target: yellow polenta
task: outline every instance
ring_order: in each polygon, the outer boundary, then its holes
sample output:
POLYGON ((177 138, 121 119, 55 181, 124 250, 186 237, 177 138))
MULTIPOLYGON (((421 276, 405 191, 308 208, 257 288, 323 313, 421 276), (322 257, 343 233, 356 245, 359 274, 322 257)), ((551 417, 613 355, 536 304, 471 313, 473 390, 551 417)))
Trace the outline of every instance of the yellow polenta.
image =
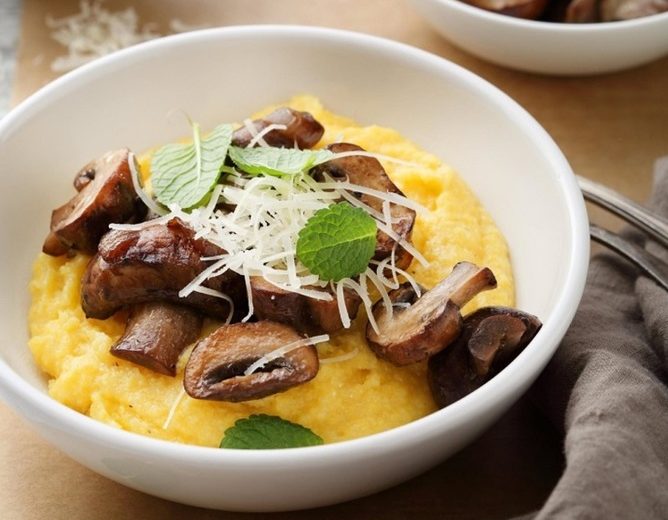
MULTIPOLYGON (((103 321, 85 318, 80 305, 79 286, 89 258, 82 255, 56 258, 40 254, 35 263, 31 284, 32 302, 30 310, 30 347, 38 365, 48 375, 50 396, 83 413, 122 429, 178 442, 217 447, 225 430, 238 419, 254 413, 272 414, 305 425, 329 442, 333 442, 359 437, 402 425, 432 412, 436 409, 427 385, 425 364, 398 368, 376 358, 366 346, 364 335, 366 320, 362 311, 351 329, 334 335, 329 343, 317 346, 322 359, 356 351, 357 355, 347 360, 323 365, 313 381, 280 394, 244 403, 229 403, 194 400, 182 394, 182 373, 189 351, 182 356, 177 377, 168 377, 111 356, 108 350, 123 332, 125 315, 119 315, 103 321)), ((321 145, 340 140, 355 143, 370 151, 395 157, 416 164, 411 166, 389 162, 385 164, 388 173, 405 194, 428 208, 429 213, 418 215, 412 241, 431 263, 427 268, 414 261, 410 270, 421 284, 430 288, 447 275, 455 263, 466 260, 490 267, 498 279, 498 289, 478 295, 467 307, 466 312, 485 305, 513 305, 514 291, 508 252, 503 237, 471 191, 452 169, 402 137, 397 131, 376 126, 361 127, 349 119, 330 113, 314 97, 302 96, 290 101, 289 106, 310 112, 327 128, 321 145)))

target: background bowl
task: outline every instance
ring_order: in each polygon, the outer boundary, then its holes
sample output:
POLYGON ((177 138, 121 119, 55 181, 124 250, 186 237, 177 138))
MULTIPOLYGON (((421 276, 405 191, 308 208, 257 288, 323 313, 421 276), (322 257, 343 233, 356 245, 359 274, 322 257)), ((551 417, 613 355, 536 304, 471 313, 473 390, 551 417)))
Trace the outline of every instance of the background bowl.
POLYGON ((426 52, 386 40, 348 32, 312 28, 259 26, 209 30, 161 39, 114 54, 64 76, 27 100, 0 122, 0 246, 4 256, 0 278, 3 291, 0 300, 0 395, 48 440, 85 466, 128 486, 161 497, 202 507, 263 511, 313 507, 362 496, 400 482, 431 467, 473 439, 503 413, 529 386, 551 357, 572 318, 583 290, 588 260, 588 227, 583 201, 566 160, 545 131, 523 109, 497 89, 466 70, 426 52), (166 124, 166 113, 180 107, 207 129, 221 121, 240 120, 259 107, 305 92, 319 95, 328 108, 362 122, 391 126, 456 167, 487 207, 508 239, 516 278, 518 306, 541 317, 545 325, 529 347, 498 377, 454 405, 400 428, 356 440, 317 447, 267 451, 226 450, 180 445, 124 432, 95 421, 52 400, 26 346, 27 334, 28 283, 32 262, 46 233, 51 209, 71 196, 71 178, 81 165, 109 149, 125 146, 138 150, 179 138, 183 128, 166 124))
POLYGON ((414 5, 432 27, 457 46, 481 58, 496 64, 524 71, 560 75, 578 75, 597 74, 617 71, 644 64, 668 54, 668 12, 627 21, 579 24, 554 23, 521 19, 487 11, 467 4, 459 0, 412 0, 414 5))

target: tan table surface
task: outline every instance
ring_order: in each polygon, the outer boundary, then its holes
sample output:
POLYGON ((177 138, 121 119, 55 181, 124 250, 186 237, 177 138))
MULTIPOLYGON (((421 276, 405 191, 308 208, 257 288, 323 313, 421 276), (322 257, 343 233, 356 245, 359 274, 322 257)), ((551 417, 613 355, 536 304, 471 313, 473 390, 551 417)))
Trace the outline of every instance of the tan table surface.
MULTIPOLYGON (((392 38, 433 52, 464 66, 500 87, 526 108, 552 135, 578 173, 605 183, 641 201, 649 191, 651 166, 656 157, 668 154, 668 58, 624 73, 588 78, 558 78, 537 76, 506 70, 481 61, 453 47, 431 30, 404 0, 281 0, 217 0, 145 0, 136 2, 109 0, 106 5, 112 10, 134 3, 142 22, 156 22, 160 32, 168 32, 168 21, 175 17, 189 24, 226 25, 256 23, 291 23, 339 27, 392 38)), ((388 491, 337 506, 296 513, 273 515, 277 518, 444 518, 504 518, 539 508, 559 476, 563 464, 559 437, 525 398, 475 443, 428 473, 388 491)), ((69 520, 119 518, 161 519, 166 518, 237 518, 243 515, 202 510, 168 502, 139 493, 108 480, 75 463, 40 439, 11 411, 0 404, 0 517, 8 520, 45 518, 69 520)), ((44 24, 46 15, 60 16, 78 11, 78 0, 25 0, 18 62, 13 94, 15 104, 55 77, 48 64, 64 50, 50 38, 44 24)), ((618 224, 595 212, 594 218, 614 226, 618 224)))

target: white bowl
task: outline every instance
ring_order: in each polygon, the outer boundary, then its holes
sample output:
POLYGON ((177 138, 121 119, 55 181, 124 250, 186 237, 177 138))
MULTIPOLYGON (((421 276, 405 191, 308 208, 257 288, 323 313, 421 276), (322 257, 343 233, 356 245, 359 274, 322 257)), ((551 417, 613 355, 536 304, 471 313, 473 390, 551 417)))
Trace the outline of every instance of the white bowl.
POLYGON ((570 323, 582 293, 588 262, 588 226, 583 201, 568 163, 546 132, 517 104, 493 86, 469 72, 438 57, 398 43, 354 33, 316 28, 259 26, 209 30, 165 38, 111 55, 60 78, 24 102, 0 122, 0 246, 3 252, 0 309, 0 395, 54 445, 85 466, 127 486, 171 500, 204 507, 251 511, 273 511, 321 506, 365 495, 401 482, 429 468, 465 445, 492 423, 527 389, 549 360, 570 323), (223 450, 170 443, 122 431, 90 419, 52 400, 27 348, 28 283, 32 262, 46 233, 50 210, 70 196, 72 175, 83 163, 107 150, 126 145, 136 150, 178 138, 183 130, 164 121, 169 110, 180 107, 207 128, 220 121, 240 120, 257 108, 304 92, 316 94, 333 110, 361 121, 395 128, 458 169, 494 217, 509 242, 516 279, 518 306, 543 318, 544 326, 532 343, 507 369, 481 388, 450 407, 402 427, 360 439, 317 447, 267 451, 223 450))
POLYGON ((560 75, 578 75, 597 74, 617 71, 644 64, 668 54, 668 12, 626 21, 578 24, 555 23, 520 19, 487 11, 470 5, 458 0, 412 0, 414 5, 432 27, 457 46, 481 58, 496 64, 524 71, 560 75))

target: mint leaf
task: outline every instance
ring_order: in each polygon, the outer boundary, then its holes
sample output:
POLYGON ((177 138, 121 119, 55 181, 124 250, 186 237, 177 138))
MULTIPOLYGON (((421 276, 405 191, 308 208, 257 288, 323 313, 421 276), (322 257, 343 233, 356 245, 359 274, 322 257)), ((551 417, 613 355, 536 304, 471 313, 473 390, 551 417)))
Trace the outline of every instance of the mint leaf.
POLYGON ((343 202, 318 211, 309 219, 303 229, 299 232, 296 251, 297 257, 312 273, 317 275, 323 280, 339 281, 343 278, 352 277, 364 271, 373 255, 376 247, 376 221, 362 209, 343 202))
POLYGON ((316 165, 330 160, 334 154, 328 150, 302 150, 290 148, 261 147, 249 148, 242 148, 233 146, 228 149, 230 158, 238 168, 250 174, 260 174, 277 176, 294 175, 308 170, 316 165))
POLYGON ((268 449, 289 448, 318 445, 324 444, 322 438, 315 434, 309 429, 300 425, 283 419, 277 416, 272 416, 264 414, 254 414, 247 418, 237 420, 233 426, 226 430, 219 448, 246 449, 268 449))
POLYGON ((184 209, 189 209, 206 203, 209 194, 218 181, 232 137, 232 125, 218 125, 206 138, 201 138, 198 124, 193 122, 193 142, 185 144, 169 144, 161 148, 154 154, 151 165, 152 177, 152 184, 157 200, 164 205, 177 204, 184 209))

